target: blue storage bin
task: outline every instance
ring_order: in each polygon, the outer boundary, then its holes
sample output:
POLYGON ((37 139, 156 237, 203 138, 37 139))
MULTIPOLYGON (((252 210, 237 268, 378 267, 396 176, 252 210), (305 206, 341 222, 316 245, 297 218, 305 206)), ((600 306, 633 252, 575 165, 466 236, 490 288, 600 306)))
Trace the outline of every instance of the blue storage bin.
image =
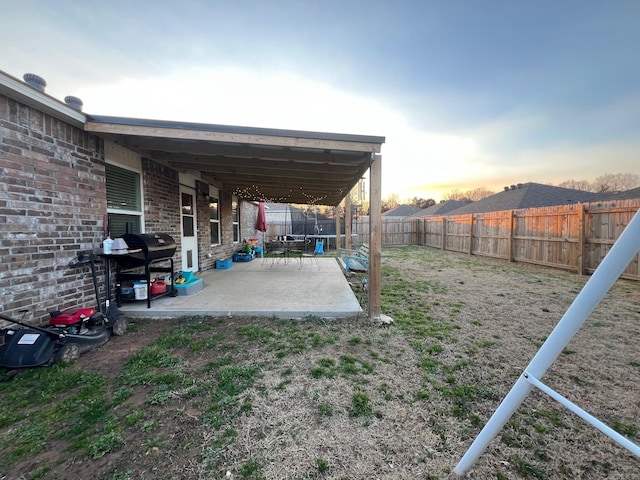
POLYGON ((218 269, 227 269, 231 268, 232 264, 232 260, 230 259, 225 259, 221 260, 217 260, 215 264, 217 270, 218 269))

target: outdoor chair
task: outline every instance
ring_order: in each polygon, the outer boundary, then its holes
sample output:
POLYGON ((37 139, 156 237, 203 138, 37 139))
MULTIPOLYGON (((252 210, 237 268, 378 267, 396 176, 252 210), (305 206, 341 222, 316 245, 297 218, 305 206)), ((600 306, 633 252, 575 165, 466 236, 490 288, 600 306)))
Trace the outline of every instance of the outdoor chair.
POLYGON ((272 265, 284 258, 286 263, 286 253, 284 247, 282 243, 278 241, 269 241, 267 248, 267 255, 263 255, 263 264, 268 261, 268 258, 271 258, 272 265))
POLYGON ((345 272, 364 273, 368 273, 369 267, 369 244, 364 244, 355 250, 343 249, 342 247, 339 251, 339 257, 340 263, 345 272))
POLYGON ((294 256, 300 257, 301 258, 302 256, 307 250, 308 245, 311 243, 311 239, 305 239, 297 242, 294 247, 290 249, 290 253, 294 256))
MULTIPOLYGON (((300 258, 300 268, 302 268, 304 264, 305 259, 315 261, 316 266, 319 271, 320 269, 320 263, 317 257, 320 254, 325 254, 322 248, 318 249, 318 241, 316 243, 316 247, 312 253, 308 253, 306 246, 311 245, 311 241, 309 238, 305 245, 305 247, 302 252, 300 258)), ((319 241, 320 243, 324 241, 319 241)))

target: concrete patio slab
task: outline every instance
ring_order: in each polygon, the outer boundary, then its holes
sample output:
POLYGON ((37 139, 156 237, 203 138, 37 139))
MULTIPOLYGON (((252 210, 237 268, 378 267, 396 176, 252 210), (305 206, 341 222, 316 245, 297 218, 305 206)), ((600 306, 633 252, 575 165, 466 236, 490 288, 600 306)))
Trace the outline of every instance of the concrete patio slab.
POLYGON ((323 318, 341 318, 357 316, 362 310, 335 257, 309 257, 300 262, 298 258, 281 259, 257 258, 249 262, 234 262, 231 268, 225 270, 217 269, 198 274, 205 284, 204 289, 190 295, 177 297, 165 296, 152 300, 150 309, 145 300, 122 303, 120 310, 130 317, 144 317, 165 318, 191 315, 224 316, 253 316, 287 318, 302 318, 308 316, 317 316, 323 318))

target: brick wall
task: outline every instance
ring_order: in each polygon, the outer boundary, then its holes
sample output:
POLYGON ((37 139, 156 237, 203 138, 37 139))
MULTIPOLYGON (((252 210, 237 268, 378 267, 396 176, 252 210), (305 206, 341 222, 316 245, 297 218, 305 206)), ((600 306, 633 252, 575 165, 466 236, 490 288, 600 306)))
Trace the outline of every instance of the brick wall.
MULTIPOLYGON (((78 253, 89 252, 100 253, 103 239, 103 218, 107 210, 103 143, 99 138, 36 109, 0 95, 0 313, 20 319, 19 309, 30 310, 25 320, 36 324, 48 321, 48 312, 78 306, 96 306, 96 301, 89 266, 73 269, 69 265, 76 261, 78 253)), ((145 231, 166 233, 174 237, 178 245, 174 258, 176 271, 180 271, 180 201, 178 172, 151 159, 142 159, 144 200, 145 231)), ((232 211, 232 195, 228 192, 220 192, 221 245, 212 247, 210 243, 208 201, 209 186, 200 180, 196 185, 198 211, 199 263, 201 271, 213 268, 216 260, 228 258, 243 245, 241 240, 259 236, 255 229, 257 206, 250 202, 240 202, 241 243, 233 243, 232 211)), ((99 260, 97 266, 100 294, 104 299, 104 272, 99 260)))
POLYGON ((145 230, 149 233, 166 233, 175 238, 176 242, 180 242, 181 231, 180 198, 178 172, 169 167, 160 164, 148 158, 142 158, 143 178, 144 202, 145 230))
POLYGON ((78 252, 99 249, 103 238, 102 223, 106 207, 104 159, 102 143, 98 138, 68 124, 21 103, 0 95, 0 259, 0 311, 6 315, 19 318, 18 309, 29 309, 25 320, 35 323, 46 321, 49 311, 76 306, 92 306, 96 304, 89 268, 73 269, 68 265, 75 260, 78 252))
POLYGON ((197 209, 199 244, 199 264, 201 270, 208 270, 215 267, 215 261, 232 257, 233 253, 241 249, 242 240, 258 236, 255 227, 255 221, 257 217, 257 207, 255 203, 240 200, 240 217, 241 241, 233 244, 232 211, 232 195, 227 192, 220 192, 219 199, 219 207, 221 238, 221 245, 211 246, 209 213, 208 206, 209 185, 203 182, 196 182, 197 209))
MULTIPOLYGON (((221 191, 219 200, 221 235, 221 245, 211 246, 208 197, 209 193, 209 186, 206 182, 196 181, 196 211, 198 239, 198 262, 201 272, 215 268, 215 261, 229 258, 240 249, 244 239, 256 237, 255 222, 257 215, 257 205, 251 202, 240 201, 241 243, 233 243, 232 216, 232 194, 221 191)), ((147 158, 142 158, 145 218, 145 228, 148 233, 160 232, 169 234, 176 240, 177 248, 174 258, 176 272, 181 269, 181 228, 179 180, 178 172, 147 158)))

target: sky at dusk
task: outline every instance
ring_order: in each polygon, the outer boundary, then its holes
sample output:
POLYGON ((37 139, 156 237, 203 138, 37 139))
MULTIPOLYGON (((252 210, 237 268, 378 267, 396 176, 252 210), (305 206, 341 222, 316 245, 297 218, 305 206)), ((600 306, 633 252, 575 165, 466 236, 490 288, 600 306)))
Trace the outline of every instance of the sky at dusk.
POLYGON ((440 200, 446 192, 483 187, 498 192, 506 185, 529 182, 556 184, 569 179, 591 181, 606 173, 640 173, 640 1, 480 1, 324 0, 270 1, 226 0, 138 1, 0 0, 0 70, 18 78, 30 71, 47 79, 47 93, 57 98, 73 95, 83 99, 85 113, 207 123, 384 136, 382 197, 395 193, 402 199, 418 197, 440 200))

